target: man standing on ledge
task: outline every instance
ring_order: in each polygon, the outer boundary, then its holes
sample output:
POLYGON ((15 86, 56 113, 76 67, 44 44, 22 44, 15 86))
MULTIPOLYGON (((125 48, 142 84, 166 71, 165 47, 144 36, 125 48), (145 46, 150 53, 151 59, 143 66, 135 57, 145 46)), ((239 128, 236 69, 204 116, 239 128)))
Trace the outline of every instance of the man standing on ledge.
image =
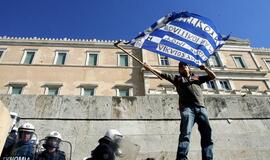
POLYGON ((179 75, 174 75, 166 73, 163 73, 159 70, 152 68, 149 64, 144 64, 145 70, 151 70, 155 72, 163 78, 169 81, 174 84, 177 90, 179 97, 179 108, 181 117, 180 132, 179 141, 176 160, 188 160, 187 156, 189 149, 190 138, 192 129, 195 123, 199 124, 198 125, 198 129, 201 135, 202 160, 213 160, 213 142, 211 138, 211 128, 210 126, 206 108, 204 106, 203 96, 201 86, 201 84, 211 80, 215 79, 216 75, 209 69, 202 64, 199 68, 208 74, 204 76, 199 76, 192 73, 189 67, 186 63, 179 62, 179 75))

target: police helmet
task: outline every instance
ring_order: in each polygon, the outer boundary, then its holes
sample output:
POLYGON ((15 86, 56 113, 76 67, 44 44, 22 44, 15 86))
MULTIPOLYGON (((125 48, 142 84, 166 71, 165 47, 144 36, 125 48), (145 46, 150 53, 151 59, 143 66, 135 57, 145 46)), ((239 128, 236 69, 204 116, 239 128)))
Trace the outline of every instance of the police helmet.
POLYGON ((118 143, 120 142, 123 137, 123 134, 119 131, 115 129, 109 129, 105 134, 106 137, 110 138, 113 142, 118 143))
POLYGON ((27 122, 27 123, 22 124, 18 129, 19 132, 27 132, 34 133, 35 132, 35 128, 33 124, 27 122))
POLYGON ((60 142, 62 141, 62 137, 60 133, 56 131, 54 131, 50 132, 45 138, 46 138, 45 144, 43 145, 45 149, 50 148, 57 148, 58 150, 60 142))

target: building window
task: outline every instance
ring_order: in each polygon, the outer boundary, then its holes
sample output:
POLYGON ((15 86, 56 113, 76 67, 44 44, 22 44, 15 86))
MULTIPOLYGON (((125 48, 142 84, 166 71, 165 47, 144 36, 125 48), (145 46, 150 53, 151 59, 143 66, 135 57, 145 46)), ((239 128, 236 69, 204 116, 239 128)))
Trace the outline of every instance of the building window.
POLYGON ((96 84, 82 84, 77 87, 81 89, 81 96, 94 96, 96 94, 95 91, 96 93, 96 89, 98 85, 96 84))
POLYGON ((220 80, 219 82, 222 89, 225 90, 230 90, 231 88, 228 81, 226 80, 220 80))
POLYGON ((65 52, 57 52, 56 55, 54 62, 54 64, 59 65, 64 65, 65 63, 67 53, 65 52))
POLYGON ((83 88, 83 96, 94 96, 94 88, 83 88))
POLYGON ((62 84, 56 83, 58 84, 52 83, 54 84, 46 84, 43 86, 41 86, 45 88, 45 95, 59 95, 60 93, 60 89, 62 86, 62 84))
POLYGON ((239 68, 246 68, 243 60, 241 56, 234 56, 234 60, 236 64, 236 67, 239 68))
POLYGON ((36 52, 37 51, 25 51, 25 52, 22 59, 22 64, 32 64, 33 59, 36 52))
POLYGON ((159 55, 160 63, 161 65, 165 65, 165 66, 169 65, 169 61, 168 57, 162 56, 164 55, 159 55))
POLYGON ((8 93, 11 94, 22 94, 23 92, 23 88, 28 84, 23 82, 24 83, 12 82, 8 84, 9 88, 8 93))
POLYGON ((208 90, 209 89, 214 89, 212 90, 216 89, 216 87, 214 81, 207 81, 206 83, 207 85, 208 90))
POLYGON ((59 88, 57 87, 48 87, 48 95, 58 95, 59 93, 59 88))
POLYGON ((270 59, 266 59, 264 60, 266 64, 266 65, 270 71, 270 59))
POLYGON ((22 91, 23 87, 21 86, 12 86, 12 89, 11 94, 22 94, 22 91))
POLYGON ((87 56, 87 61, 86 65, 91 66, 96 66, 97 64, 98 57, 98 53, 94 52, 90 52, 92 53, 88 53, 87 56))
POLYGON ((115 86, 116 90, 116 96, 133 96, 133 89, 132 85, 117 85, 115 86))
POLYGON ((129 96, 129 89, 119 89, 119 96, 129 96))
POLYGON ((82 87, 81 90, 81 95, 84 96, 94 96, 95 94, 95 87, 82 87))
POLYGON ((2 56, 4 51, 2 50, 0 50, 0 60, 2 56))
POLYGON ((128 55, 120 54, 119 55, 119 66, 125 67, 128 66, 128 55))
POLYGON ((221 64, 219 59, 217 55, 215 54, 213 54, 208 60, 206 64, 208 66, 210 66, 213 67, 211 66, 216 67, 221 67, 221 64))
POLYGON ((1 59, 2 58, 4 53, 4 49, 0 49, 0 61, 1 59))

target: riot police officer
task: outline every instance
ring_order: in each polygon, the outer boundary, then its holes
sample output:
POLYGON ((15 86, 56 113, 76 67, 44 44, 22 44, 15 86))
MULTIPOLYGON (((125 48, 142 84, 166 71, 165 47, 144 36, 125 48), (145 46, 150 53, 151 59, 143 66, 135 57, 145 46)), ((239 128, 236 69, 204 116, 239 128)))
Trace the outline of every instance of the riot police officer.
POLYGON ((89 160, 115 160, 116 158, 116 156, 120 156, 121 155, 121 151, 119 145, 123 137, 122 133, 115 129, 109 129, 105 134, 105 136, 98 140, 99 144, 91 153, 91 157, 92 156, 89 160))
POLYGON ((5 157, 9 156, 12 149, 12 148, 16 142, 18 133, 18 124, 20 120, 20 118, 17 113, 13 112, 10 112, 10 114, 12 121, 12 126, 10 130, 9 134, 5 142, 5 144, 3 148, 3 150, 1 154, 1 158, 0 159, 4 159, 2 158, 5 157))
MULTIPOLYGON (((14 145, 12 148, 11 154, 7 157, 5 158, 10 159, 21 159, 30 160, 34 160, 35 152, 35 143, 32 141, 31 140, 33 135, 35 131, 35 126, 30 123, 25 123, 19 127, 18 130, 18 140, 14 145)), ((4 160, 6 159, 4 158, 3 158, 4 160)))
POLYGON ((56 131, 51 131, 48 136, 45 137, 45 144, 44 142, 43 147, 46 149, 38 155, 37 160, 66 160, 66 157, 64 152, 59 150, 59 145, 61 142, 62 141, 62 137, 60 133, 56 131))

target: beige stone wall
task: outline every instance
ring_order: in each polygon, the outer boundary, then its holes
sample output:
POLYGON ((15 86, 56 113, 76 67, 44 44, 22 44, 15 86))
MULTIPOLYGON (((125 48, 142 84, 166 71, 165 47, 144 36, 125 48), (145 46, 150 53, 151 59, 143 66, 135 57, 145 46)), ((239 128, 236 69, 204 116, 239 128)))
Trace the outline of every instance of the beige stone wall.
POLYGON ((264 60, 266 59, 270 59, 270 54, 268 55, 266 55, 262 54, 264 55, 258 54, 257 53, 256 57, 258 61, 258 62, 260 65, 261 67, 262 65, 262 69, 267 71, 270 70, 267 66, 264 60))
MULTIPOLYGON (((261 67, 261 70, 267 72, 268 72, 266 77, 270 80, 270 69, 267 65, 265 61, 266 59, 269 60, 270 60, 270 50, 269 50, 265 52, 256 52, 254 53, 258 62, 261 67)), ((265 50, 264 48, 263 50, 265 50)), ((270 85, 270 82, 269 83, 270 85)))
MULTIPOLYGON (((253 81, 249 80, 250 81, 246 80, 245 81, 243 80, 231 80, 232 84, 233 82, 234 88, 234 89, 239 90, 241 90, 244 85, 254 86, 254 85, 259 87, 258 91, 263 91, 267 90, 267 87, 264 81, 256 80, 253 81)), ((162 89, 162 85, 172 85, 171 83, 165 80, 160 80, 156 78, 147 78, 147 80, 149 83, 149 88, 147 88, 146 91, 148 91, 148 89, 153 89, 160 90, 162 89)))
MULTIPOLYGON (((217 68, 212 68, 214 72, 215 72, 217 76, 217 80, 221 79, 224 80, 228 80, 232 88, 233 89, 240 90, 243 85, 253 85, 251 86, 258 85, 259 87, 259 91, 264 91, 268 89, 267 85, 264 79, 268 77, 270 80, 270 74, 262 73, 259 76, 258 74, 254 76, 254 72, 259 73, 258 69, 254 60, 251 54, 251 48, 248 48, 249 45, 247 44, 243 46, 242 45, 236 46, 232 43, 232 47, 227 49, 223 49, 219 51, 219 56, 223 64, 226 68, 221 67, 217 68), (245 64, 246 68, 237 68, 236 64, 234 60, 233 56, 241 56, 245 64), (243 78, 239 80, 239 78, 243 78), (254 78, 254 80, 252 79, 250 78, 254 78)), ((159 62, 159 57, 157 54, 144 50, 143 49, 144 60, 149 64, 162 71, 167 72, 174 73, 178 73, 178 61, 173 60, 169 58, 170 66, 161 66, 159 62)), ((152 90, 160 90, 163 88, 159 85, 170 85, 170 83, 165 80, 161 81, 153 76, 149 72, 145 72, 145 82, 147 83, 146 88, 146 92, 149 93, 149 89, 152 90)), ((259 64, 263 63, 263 71, 267 70, 265 63, 261 60, 260 61, 256 60, 259 64)), ((201 73, 200 69, 195 69, 195 73, 201 73)), ((262 59, 259 55, 255 55, 256 59, 262 59)), ((270 56, 264 55, 263 59, 264 58, 270 56)))
POLYGON ((150 65, 159 65, 159 62, 158 55, 149 51, 145 50, 143 50, 143 53, 144 57, 143 58, 144 62, 148 63, 150 65))
POLYGON ((146 91, 149 95, 149 90, 162 90, 162 85, 166 84, 167 85, 173 86, 173 84, 172 84, 166 80, 165 79, 161 80, 157 78, 146 78, 146 80, 148 83, 149 84, 147 88, 146 87, 146 91))
MULTIPOLYGON (((9 63, 16 64, 20 64, 21 61, 25 50, 35 50, 37 51, 34 57, 32 65, 33 64, 37 64, 52 65, 54 61, 55 57, 57 51, 66 51, 67 53, 66 62, 65 60, 65 65, 74 65, 85 66, 86 62, 87 52, 95 51, 99 52, 98 63, 99 66, 118 66, 118 61, 117 56, 118 58, 119 53, 124 53, 120 50, 115 48, 108 49, 100 48, 84 48, 62 47, 52 47, 49 45, 45 47, 39 46, 12 46, 0 45, 0 48, 7 48, 4 55, 3 56, 1 62, 3 64, 11 64, 9 63)), ((133 66, 133 64, 138 65, 138 63, 133 63, 133 58, 129 57, 130 66, 133 66)), ((136 56, 139 54, 134 51, 136 56)), ((132 51, 129 49, 127 49, 128 52, 132 51)))
POLYGON ((245 69, 257 69, 256 66, 256 65, 249 52, 245 51, 220 51, 220 52, 223 56, 222 55, 223 59, 223 63, 229 68, 230 68, 234 69, 237 68, 236 64, 233 58, 233 56, 241 56, 247 68, 245 69))
MULTIPOLYGON (((143 50, 143 54, 144 56, 143 58, 144 62, 145 62, 151 65, 160 65, 160 60, 158 54, 145 50, 143 50)), ((178 63, 180 63, 176 60, 169 58, 169 63, 170 65, 168 66, 178 66, 178 63)))
MULTIPOLYGON (((60 89, 60 95, 80 95, 79 84, 92 84, 97 85, 96 95, 101 96, 116 96, 116 85, 126 85, 133 88, 133 96, 142 96, 149 92, 149 88, 158 90, 162 89, 162 85, 172 85, 165 80, 159 80, 149 72, 142 70, 142 65, 129 56, 129 67, 118 67, 118 59, 119 53, 124 53, 112 45, 114 43, 73 41, 49 40, 6 40, 0 39, 0 48, 7 48, 0 61, 0 93, 7 93, 9 88, 8 84, 11 82, 20 82, 28 84, 24 87, 23 94, 44 94, 44 84, 55 83, 63 85, 60 89), (92 51, 99 52, 97 66, 92 67, 86 66, 87 53, 92 51), (31 65, 20 64, 22 60, 25 50, 35 50, 36 54, 31 65), (65 65, 53 65, 57 51, 66 51, 67 55, 65 65)), ((241 89, 243 84, 250 85, 259 85, 259 90, 263 91, 267 89, 270 83, 266 82, 266 78, 270 79, 270 73, 263 60, 264 59, 270 57, 269 55, 255 52, 255 55, 258 62, 263 68, 259 71, 250 53, 251 48, 247 42, 235 41, 231 41, 229 48, 218 52, 223 63, 227 68, 219 67, 213 69, 217 75, 218 79, 229 80, 234 89, 241 89), (242 57, 247 68, 241 69, 237 69, 232 56, 242 56, 242 57), (249 80, 254 73, 258 73, 253 81, 249 80), (244 78, 241 80, 234 80, 234 79, 244 78)), ((161 66, 158 54, 153 53, 146 50, 135 49, 129 46, 123 46, 139 59, 149 64, 162 71, 172 73, 178 73, 178 61, 169 58, 170 66, 161 66)), ((201 73, 200 69, 196 69, 195 72, 201 73)))
POLYGON ((235 84, 235 89, 237 90, 241 90, 242 88, 242 86, 246 85, 255 86, 259 86, 259 89, 257 90, 263 91, 267 90, 267 88, 266 84, 262 81, 256 80, 253 81, 249 80, 251 81, 244 80, 246 81, 240 80, 233 80, 234 86, 235 84))
POLYGON ((20 46, 12 46, 0 45, 0 48, 6 48, 5 53, 4 51, 4 55, 2 55, 1 59, 1 63, 3 64, 8 63, 19 64, 21 61, 23 54, 23 48, 20 46), (11 53, 13 54, 8 54, 11 53))
MULTIPOLYGON (((0 45, 0 48, 6 48, 5 52, 1 59, 0 66, 0 93, 7 94, 8 92, 10 82, 24 83, 28 84, 23 88, 23 94, 45 94, 45 84, 59 84, 63 85, 60 89, 60 95, 80 95, 80 91, 79 84, 93 84, 97 85, 96 92, 96 96, 116 96, 116 85, 127 85, 133 89, 133 95, 136 96, 144 95, 143 80, 141 72, 141 65, 129 56, 129 67, 118 67, 118 59, 119 53, 123 53, 122 51, 116 48, 111 44, 107 44, 102 46, 96 45, 96 47, 76 47, 65 44, 58 44, 56 45, 52 42, 44 46, 45 42, 31 45, 16 43, 16 45, 0 45), (87 53, 92 51, 96 51, 99 52, 97 66, 92 67, 86 66, 87 53), (35 50, 36 52, 32 64, 28 65, 20 64, 22 60, 25 50, 35 50), (58 51, 63 51, 67 52, 66 60, 64 65, 53 65, 57 50, 58 51)), ((140 50, 128 48, 126 50, 130 52, 138 58, 141 59, 141 55, 140 50)))
POLYGON ((60 90, 60 95, 80 95, 80 91, 79 84, 97 84, 96 95, 99 96, 108 95, 112 96, 116 96, 115 85, 130 85, 134 87, 134 95, 143 95, 144 91, 142 87, 143 81, 141 76, 140 69, 136 68, 133 69, 129 68, 116 68, 82 67, 78 67, 44 66, 30 66, 20 65, 16 66, 12 65, 3 66, 3 64, 0 68, 1 75, 0 73, 0 93, 4 94, 8 92, 8 86, 5 86, 10 82, 25 82, 28 84, 24 88, 23 94, 44 94, 44 87, 41 87, 45 84, 52 83, 59 83, 63 85, 60 90), (137 75, 139 76, 132 76, 137 75))

